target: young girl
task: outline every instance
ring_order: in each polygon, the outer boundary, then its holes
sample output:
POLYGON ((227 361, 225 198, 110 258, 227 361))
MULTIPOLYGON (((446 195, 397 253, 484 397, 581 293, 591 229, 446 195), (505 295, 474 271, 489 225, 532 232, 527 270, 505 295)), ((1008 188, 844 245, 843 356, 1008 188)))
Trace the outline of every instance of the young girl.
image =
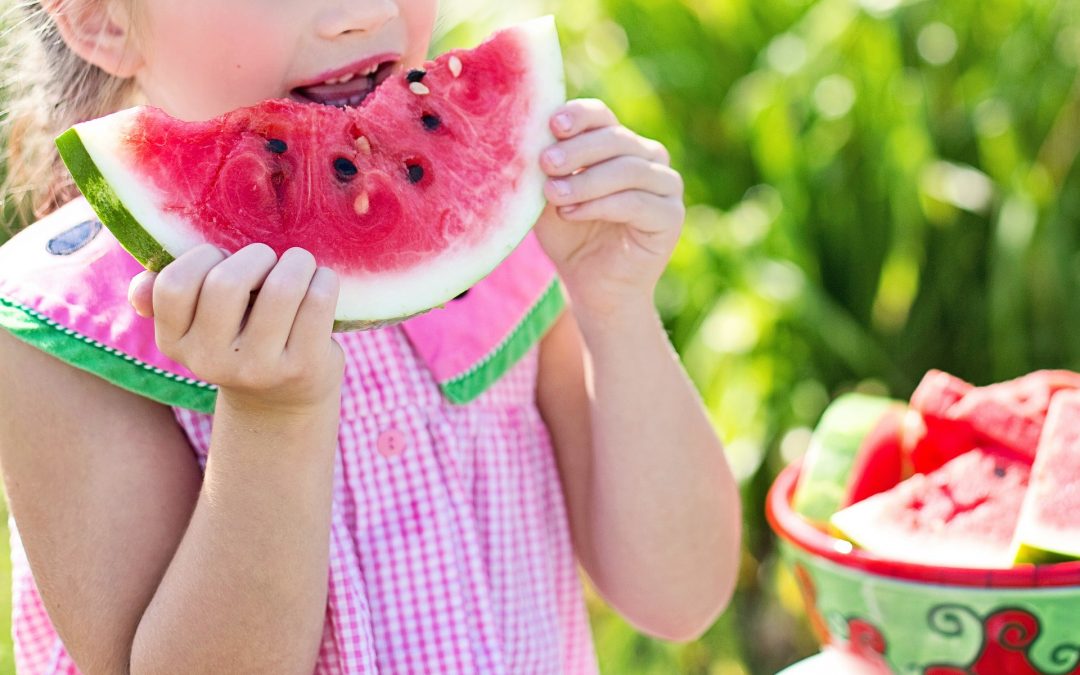
MULTIPOLYGON (((737 490, 713 430, 666 337, 652 303, 653 289, 675 245, 683 220, 682 183, 662 146, 633 134, 599 101, 573 101, 550 119, 557 142, 536 159, 549 176, 547 208, 530 239, 494 274, 448 308, 392 328, 331 335, 338 280, 303 250, 277 255, 261 244, 230 253, 198 246, 157 275, 137 271, 80 199, 56 209, 0 249, 0 454, 14 523, 14 631, 18 664, 25 673, 588 673, 597 671, 576 563, 608 602, 641 630, 664 639, 689 640, 705 630, 729 601, 736 575, 740 525, 737 490), (445 386, 448 360, 466 358, 465 369, 488 369, 467 402, 455 402, 445 386)), ((421 64, 434 26, 437 0, 44 0, 26 3, 38 43, 18 48, 37 80, 12 108, 11 178, 33 177, 39 202, 56 205, 72 196, 48 144, 73 122, 142 100, 187 119, 207 118, 269 98, 286 97, 321 74, 386 53, 397 69, 421 64)))

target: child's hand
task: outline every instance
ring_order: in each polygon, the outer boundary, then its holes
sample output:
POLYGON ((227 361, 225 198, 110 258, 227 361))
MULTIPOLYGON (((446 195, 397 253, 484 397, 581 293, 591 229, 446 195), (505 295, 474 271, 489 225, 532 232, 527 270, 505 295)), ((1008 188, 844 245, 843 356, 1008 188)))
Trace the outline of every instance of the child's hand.
POLYGON ((622 126, 604 103, 593 100, 578 100, 569 103, 554 114, 550 125, 559 142, 542 153, 541 166, 551 178, 544 187, 549 204, 536 227, 538 238, 556 265, 578 312, 584 310, 607 316, 627 302, 652 304, 653 292, 677 242, 685 216, 682 177, 669 166, 670 156, 662 144, 641 137, 622 126))
POLYGON ((161 352, 191 370, 198 378, 218 385, 220 392, 247 407, 284 412, 305 410, 338 397, 344 366, 343 352, 331 336, 339 287, 336 273, 326 268, 317 268, 313 255, 301 249, 289 249, 279 260, 270 247, 255 243, 230 256, 208 243, 185 253, 158 274, 143 273, 133 278, 128 295, 138 314, 154 318, 157 345, 161 352))

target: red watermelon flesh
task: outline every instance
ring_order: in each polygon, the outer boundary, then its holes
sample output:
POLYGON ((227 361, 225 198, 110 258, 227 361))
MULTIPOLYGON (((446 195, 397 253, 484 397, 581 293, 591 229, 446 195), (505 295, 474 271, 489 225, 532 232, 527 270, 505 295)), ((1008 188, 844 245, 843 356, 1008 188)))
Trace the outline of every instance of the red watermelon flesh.
POLYGON ((905 457, 904 438, 909 411, 901 407, 895 407, 886 411, 876 425, 864 439, 855 458, 848 481, 846 494, 843 501, 844 506, 850 505, 892 488, 911 474, 905 457))
POLYGON ((1028 484, 1030 468, 1025 462, 977 448, 954 459, 930 474, 917 474, 889 490, 862 501, 834 514, 830 523, 841 535, 863 548, 888 559, 931 565, 983 568, 1002 568, 1011 566, 1013 558, 1011 547, 1020 507, 1028 484))
POLYGON ((1080 526, 1077 521, 1080 510, 1080 391, 1059 392, 1053 397, 1042 433, 1031 477, 1031 484, 1022 508, 1016 535, 1016 557, 1018 562, 1048 562, 1080 558, 1080 526))
POLYGON ((978 445, 978 439, 968 421, 963 419, 957 420, 951 413, 952 408, 974 389, 973 385, 942 371, 932 369, 924 377, 911 397, 910 406, 921 414, 924 430, 914 443, 911 452, 911 462, 913 470, 918 473, 933 471, 952 459, 970 451, 978 445))
POLYGON ((565 99, 561 54, 553 20, 549 17, 502 31, 475 49, 450 51, 415 71, 389 76, 357 107, 338 108, 289 100, 270 101, 205 122, 181 122, 154 108, 138 108, 80 125, 57 139, 60 150, 81 189, 120 242, 150 269, 158 269, 193 246, 206 242, 234 251, 253 242, 267 243, 279 253, 297 245, 312 252, 320 264, 334 268, 343 280, 338 322, 365 326, 403 318, 451 300, 492 270, 522 240, 545 206, 539 152, 554 141, 548 125, 550 116, 565 99))
POLYGON ((955 419, 966 420, 985 443, 991 443, 1028 458, 1034 458, 1051 401, 1058 392, 1080 388, 1080 374, 1064 371, 1035 371, 1016 379, 978 388, 969 392, 949 410, 949 415, 955 419))

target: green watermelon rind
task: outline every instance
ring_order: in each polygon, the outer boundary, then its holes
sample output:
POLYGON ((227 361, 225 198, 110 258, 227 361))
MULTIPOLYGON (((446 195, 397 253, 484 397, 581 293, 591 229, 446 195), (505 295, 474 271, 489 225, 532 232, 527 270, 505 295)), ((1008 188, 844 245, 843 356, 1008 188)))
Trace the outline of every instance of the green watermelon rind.
MULTIPOLYGON (((503 201, 505 209, 497 218, 505 225, 499 234, 466 252, 475 265, 460 267, 461 253, 452 249, 424 263, 424 275, 385 273, 360 276, 342 276, 335 330, 356 330, 393 324, 418 315, 453 298, 477 283, 506 259, 524 239, 544 209, 543 185, 546 179, 537 160, 503 201)), ((176 255, 201 243, 202 239, 177 216, 158 210, 152 192, 145 189, 128 168, 114 158, 114 147, 137 121, 138 107, 78 125, 60 137, 61 153, 91 205, 128 252, 150 269, 160 269, 176 255)), ((566 99, 565 75, 555 18, 549 16, 522 23, 514 28, 531 66, 529 88, 537 105, 521 126, 526 136, 518 148, 520 158, 538 158, 543 149, 554 141, 547 120, 566 99)))
POLYGON ((111 186, 86 148, 77 128, 72 128, 59 136, 55 142, 61 157, 87 201, 123 247, 146 268, 156 273, 175 259, 141 225, 127 208, 111 186))
POLYGON ((839 396, 826 410, 812 436, 810 448, 806 454, 792 502, 793 509, 809 520, 824 524, 841 506, 846 493, 850 474, 863 440, 874 428, 889 409, 904 404, 893 399, 856 393, 839 396))
POLYGON ((1020 544, 1017 548, 1013 558, 1015 563, 1021 564, 1026 563, 1040 565, 1074 561, 1080 558, 1080 554, 1070 554, 1065 552, 1048 549, 1028 544, 1020 544))

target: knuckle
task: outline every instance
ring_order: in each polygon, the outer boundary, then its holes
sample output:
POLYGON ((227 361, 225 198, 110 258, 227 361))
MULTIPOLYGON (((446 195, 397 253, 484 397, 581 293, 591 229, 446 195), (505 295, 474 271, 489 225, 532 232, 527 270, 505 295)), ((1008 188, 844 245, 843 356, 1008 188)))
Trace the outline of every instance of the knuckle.
POLYGON ((328 283, 322 283, 309 286, 304 300, 317 310, 327 310, 333 308, 336 304, 338 294, 338 290, 336 285, 328 283))
POLYGON ((622 145, 631 145, 639 143, 640 139, 635 133, 626 127, 621 125, 608 127, 607 131, 613 139, 617 141, 622 145))
POLYGON ((230 266, 218 265, 211 270, 206 276, 203 283, 203 292, 208 294, 218 296, 225 295, 235 292, 238 281, 237 276, 230 266))
POLYGON ((189 289, 182 279, 178 279, 176 275, 167 275, 163 271, 160 276, 156 279, 152 292, 152 301, 156 310, 162 307, 167 307, 176 303, 186 295, 189 289))

